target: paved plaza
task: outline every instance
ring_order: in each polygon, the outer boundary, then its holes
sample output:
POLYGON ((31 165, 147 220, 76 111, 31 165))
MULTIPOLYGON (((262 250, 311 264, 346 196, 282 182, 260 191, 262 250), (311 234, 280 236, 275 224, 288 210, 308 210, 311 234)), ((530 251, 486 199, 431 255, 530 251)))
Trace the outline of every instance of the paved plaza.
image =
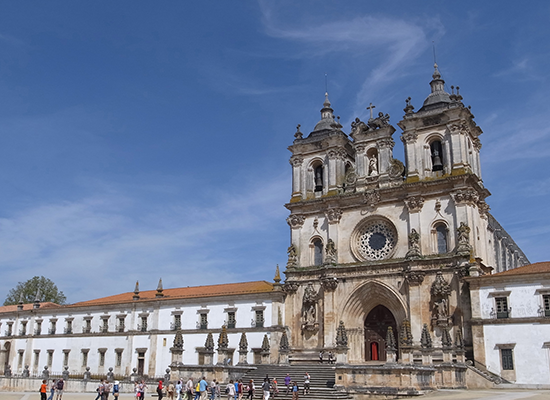
MULTIPOLYGON (((412 398, 431 400, 473 400, 477 399, 490 400, 514 400, 518 399, 541 400, 550 400, 550 390, 440 390, 440 391, 429 393, 423 396, 412 398)), ((39 399, 41 394, 33 392, 29 393, 0 392, 0 400, 26 400, 39 399)), ((64 400, 72 400, 95 399, 96 393, 66 393, 63 397, 64 400)), ((133 394, 121 394, 120 399, 134 399, 133 394)), ((157 397, 148 392, 145 398, 153 399, 157 397)), ((302 400, 307 399, 307 396, 299 396, 302 400)), ((221 400, 225 400, 226 396, 222 396, 221 400)), ((110 395, 110 400, 115 399, 110 395)))

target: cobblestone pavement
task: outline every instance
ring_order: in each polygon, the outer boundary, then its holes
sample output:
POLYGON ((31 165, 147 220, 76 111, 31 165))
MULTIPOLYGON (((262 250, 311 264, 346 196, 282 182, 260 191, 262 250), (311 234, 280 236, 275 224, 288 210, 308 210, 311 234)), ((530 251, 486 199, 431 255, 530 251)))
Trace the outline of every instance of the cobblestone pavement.
MULTIPOLYGON (((474 400, 478 399, 487 400, 517 400, 521 399, 536 400, 550 400, 550 390, 440 390, 440 391, 429 393, 425 396, 415 397, 416 399, 437 400, 474 400)), ((0 400, 36 400, 40 399, 40 394, 35 392, 29 393, 0 392, 0 400)), ((94 393, 65 393, 62 400, 85 400, 83 399, 95 400, 96 394, 94 393)), ((120 399, 129 400, 134 398, 133 394, 121 394, 120 399)), ((149 392, 144 399, 156 399, 149 392)), ((307 396, 300 396, 301 400, 306 400, 307 396)), ((114 400, 114 397, 110 396, 109 399, 114 400)), ((225 395, 222 399, 225 400, 225 395)))

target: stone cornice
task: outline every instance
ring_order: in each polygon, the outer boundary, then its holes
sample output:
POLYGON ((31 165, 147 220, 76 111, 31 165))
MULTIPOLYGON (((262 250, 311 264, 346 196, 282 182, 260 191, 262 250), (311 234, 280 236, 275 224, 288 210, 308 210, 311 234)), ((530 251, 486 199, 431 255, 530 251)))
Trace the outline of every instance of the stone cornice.
POLYGON ((509 318, 496 318, 486 319, 474 318, 470 320, 470 325, 495 325, 518 324, 534 324, 532 323, 541 324, 550 324, 550 317, 521 317, 517 318, 511 317, 509 318))

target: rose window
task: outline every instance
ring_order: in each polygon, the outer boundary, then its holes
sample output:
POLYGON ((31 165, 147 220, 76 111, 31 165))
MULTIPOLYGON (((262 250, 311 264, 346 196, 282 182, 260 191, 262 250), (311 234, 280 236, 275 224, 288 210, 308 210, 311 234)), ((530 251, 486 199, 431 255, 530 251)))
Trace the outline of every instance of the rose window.
POLYGON ((353 248, 354 252, 359 258, 367 260, 380 260, 388 258, 395 248, 397 241, 397 234, 393 225, 385 220, 378 219, 368 221, 360 227, 356 232, 353 248))

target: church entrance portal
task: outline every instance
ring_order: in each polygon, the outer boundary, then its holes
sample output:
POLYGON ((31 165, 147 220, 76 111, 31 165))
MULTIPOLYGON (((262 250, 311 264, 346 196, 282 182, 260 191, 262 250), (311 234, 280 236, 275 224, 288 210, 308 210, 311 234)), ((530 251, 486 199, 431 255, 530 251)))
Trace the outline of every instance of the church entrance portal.
POLYGON ((395 336, 397 332, 397 326, 395 318, 388 308, 382 305, 378 305, 370 311, 365 320, 364 328, 365 336, 365 357, 366 361, 386 361, 386 338, 388 327, 392 327, 395 336))

